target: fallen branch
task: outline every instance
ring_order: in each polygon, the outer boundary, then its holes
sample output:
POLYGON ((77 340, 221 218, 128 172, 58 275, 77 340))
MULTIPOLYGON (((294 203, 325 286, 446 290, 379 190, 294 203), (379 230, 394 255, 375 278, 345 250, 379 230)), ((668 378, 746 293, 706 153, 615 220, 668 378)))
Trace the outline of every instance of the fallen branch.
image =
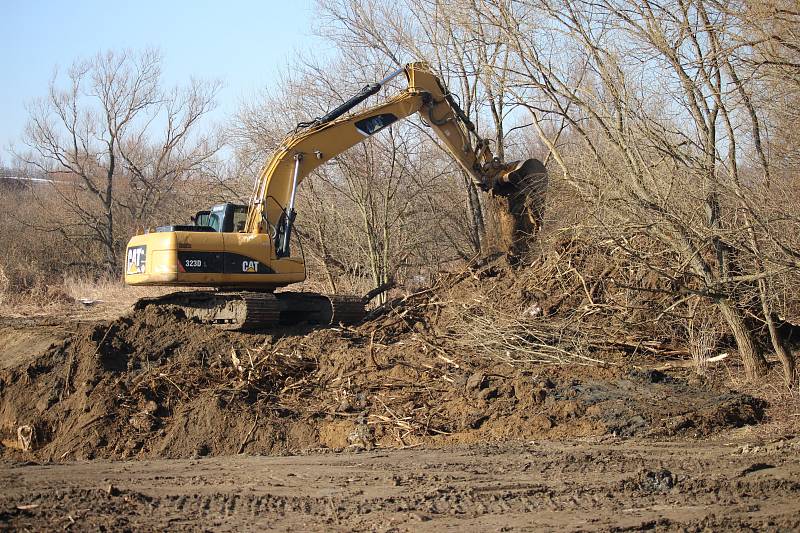
POLYGON ((258 423, 259 413, 256 413, 256 418, 252 426, 244 438, 240 445, 238 449, 237 454, 241 454, 249 440, 255 429, 258 423))

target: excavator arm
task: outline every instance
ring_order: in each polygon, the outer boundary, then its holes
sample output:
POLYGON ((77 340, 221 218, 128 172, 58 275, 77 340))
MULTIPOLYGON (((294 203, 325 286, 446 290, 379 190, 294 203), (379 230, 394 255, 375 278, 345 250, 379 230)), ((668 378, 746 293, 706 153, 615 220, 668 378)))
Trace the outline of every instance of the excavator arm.
POLYGON ((478 136, 474 126, 444 86, 425 63, 411 63, 393 73, 381 82, 369 85, 353 97, 324 116, 307 123, 301 123, 293 134, 286 138, 263 169, 255 183, 245 228, 245 232, 257 234, 273 230, 277 257, 288 257, 292 227, 295 216, 294 206, 297 189, 302 180, 321 165, 393 123, 418 113, 433 130, 453 157, 482 189, 504 195, 509 190, 508 186, 532 171, 531 162, 539 163, 535 160, 505 164, 494 157, 486 141, 478 136), (390 80, 401 73, 405 73, 408 83, 406 89, 382 103, 352 114, 343 116, 349 111, 375 93, 390 80))

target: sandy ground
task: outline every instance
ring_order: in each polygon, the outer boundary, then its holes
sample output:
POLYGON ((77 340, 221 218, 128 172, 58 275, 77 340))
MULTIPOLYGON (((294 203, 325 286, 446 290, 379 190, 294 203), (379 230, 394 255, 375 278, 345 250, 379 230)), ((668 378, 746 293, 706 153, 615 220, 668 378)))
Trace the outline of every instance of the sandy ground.
POLYGON ((443 449, 418 449, 280 457, 242 456, 172 460, 46 464, 5 463, 0 466, 0 523, 7 530, 146 530, 429 531, 736 530, 787 531, 800 529, 800 439, 783 440, 758 447, 739 443, 688 443, 621 441, 611 443, 571 442, 538 442, 443 449))

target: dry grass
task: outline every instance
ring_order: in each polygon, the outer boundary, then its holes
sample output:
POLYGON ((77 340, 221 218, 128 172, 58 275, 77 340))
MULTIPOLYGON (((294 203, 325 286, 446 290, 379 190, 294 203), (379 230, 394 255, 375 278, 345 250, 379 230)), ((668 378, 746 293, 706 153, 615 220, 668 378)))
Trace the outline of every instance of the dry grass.
POLYGON ((92 279, 70 276, 65 276, 63 283, 63 289, 68 296, 75 300, 88 299, 101 301, 105 303, 116 302, 126 302, 131 305, 136 299, 161 294, 175 289, 167 287, 143 287, 129 286, 119 279, 108 277, 97 279, 92 279))
POLYGON ((10 281, 8 277, 5 273, 5 270, 1 264, 0 267, 0 307, 8 297, 8 292, 10 285, 10 281))
POLYGON ((705 315, 697 319, 690 319, 687 329, 687 336, 689 351, 691 355, 696 373, 703 376, 706 372, 708 367, 708 361, 717 349, 720 339, 724 333, 721 329, 720 320, 705 315))
POLYGON ((125 285, 123 281, 112 277, 93 278, 65 275, 60 282, 49 283, 39 280, 27 287, 14 289, 3 269, 0 266, 0 316, 15 317, 67 316, 77 318, 113 319, 121 315, 139 298, 163 294, 175 289, 164 287, 133 287, 125 285))

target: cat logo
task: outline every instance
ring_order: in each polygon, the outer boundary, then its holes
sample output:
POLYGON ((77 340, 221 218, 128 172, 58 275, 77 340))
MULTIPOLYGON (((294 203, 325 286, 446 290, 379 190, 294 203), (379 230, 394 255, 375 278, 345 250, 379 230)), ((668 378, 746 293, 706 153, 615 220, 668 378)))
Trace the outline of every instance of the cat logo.
POLYGON ((246 260, 242 262, 242 272, 251 273, 258 273, 258 268, 259 262, 252 260, 246 260))
POLYGON ((144 273, 146 269, 146 246, 135 246, 127 249, 126 273, 130 275, 144 273))

